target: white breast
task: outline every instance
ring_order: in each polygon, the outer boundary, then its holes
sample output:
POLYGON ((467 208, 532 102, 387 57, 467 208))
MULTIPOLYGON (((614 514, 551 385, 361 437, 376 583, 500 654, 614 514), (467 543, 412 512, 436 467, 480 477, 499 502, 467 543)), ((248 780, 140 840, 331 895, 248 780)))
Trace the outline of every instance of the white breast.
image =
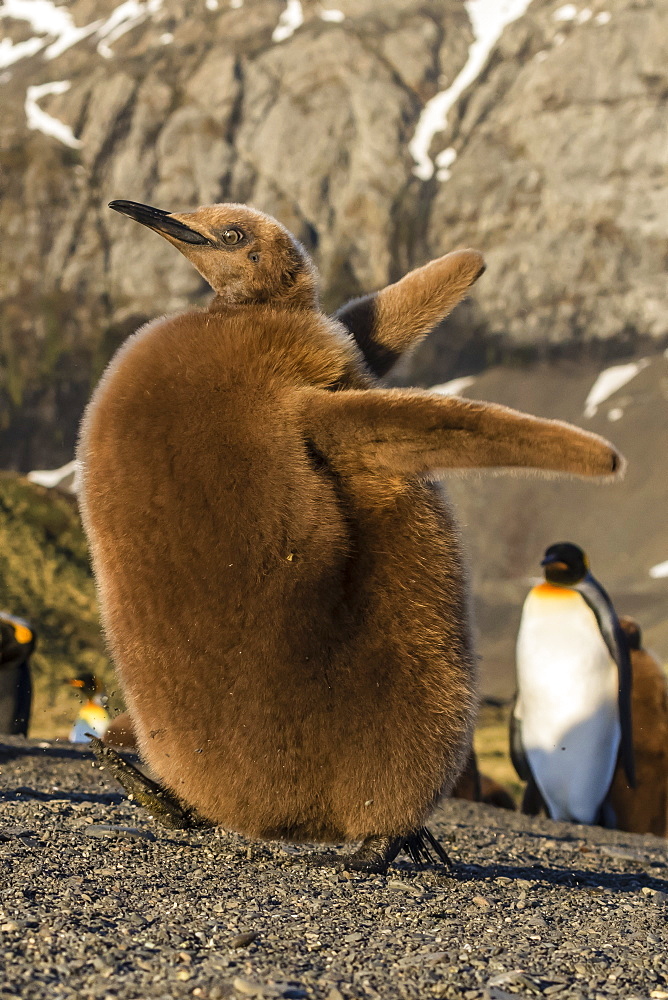
POLYGON ((522 741, 531 769, 552 818, 588 823, 594 822, 610 785, 617 757, 620 738, 618 706, 618 671, 600 632, 594 613, 576 591, 543 585, 531 591, 524 605, 517 645, 518 701, 515 714, 521 719, 522 741))

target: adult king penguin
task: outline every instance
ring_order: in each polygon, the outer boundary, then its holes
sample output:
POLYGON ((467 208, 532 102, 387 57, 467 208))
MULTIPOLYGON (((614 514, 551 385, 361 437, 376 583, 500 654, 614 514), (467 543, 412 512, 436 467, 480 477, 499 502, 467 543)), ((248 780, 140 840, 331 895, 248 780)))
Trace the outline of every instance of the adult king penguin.
POLYGON ((615 815, 609 801, 610 786, 619 756, 630 784, 634 783, 633 747, 631 729, 631 670, 628 647, 610 598, 589 570, 588 560, 582 549, 572 543, 557 543, 547 548, 542 563, 546 581, 533 588, 525 600, 517 642, 517 673, 518 691, 511 720, 511 756, 520 776, 528 782, 522 811, 534 814, 544 808, 552 819, 614 827, 615 815))
POLYGON ((80 435, 81 501, 105 625, 141 753, 158 781, 145 795, 120 757, 99 742, 92 745, 138 799, 175 822, 206 821, 253 837, 325 842, 363 841, 345 866, 381 872, 403 847, 418 857, 430 835, 421 827, 441 794, 449 792, 467 759, 476 707, 476 677, 459 544, 452 516, 428 481, 438 470, 487 466, 540 468, 608 478, 620 470, 621 458, 607 441, 560 422, 541 420, 496 405, 379 386, 375 378, 448 313, 484 269, 480 253, 465 250, 446 255, 328 319, 319 309, 315 270, 303 247, 278 222, 242 204, 220 204, 177 215, 134 202, 115 201, 110 206, 162 235, 191 261, 217 293, 208 309, 153 320, 128 339, 113 358, 87 409, 80 435))
POLYGON ((26 621, 5 611, 0 611, 0 734, 27 735, 31 713, 32 699, 32 684, 30 668, 30 659, 36 644, 36 637, 33 627, 26 621))

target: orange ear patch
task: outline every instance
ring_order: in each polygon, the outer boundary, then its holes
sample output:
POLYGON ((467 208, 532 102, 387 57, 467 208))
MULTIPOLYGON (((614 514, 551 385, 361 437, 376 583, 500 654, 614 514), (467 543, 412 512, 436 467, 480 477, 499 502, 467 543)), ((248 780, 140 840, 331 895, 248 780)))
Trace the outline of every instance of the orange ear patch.
POLYGON ((25 626, 18 624, 14 624, 15 639, 21 644, 26 644, 30 642, 33 636, 31 630, 25 626))

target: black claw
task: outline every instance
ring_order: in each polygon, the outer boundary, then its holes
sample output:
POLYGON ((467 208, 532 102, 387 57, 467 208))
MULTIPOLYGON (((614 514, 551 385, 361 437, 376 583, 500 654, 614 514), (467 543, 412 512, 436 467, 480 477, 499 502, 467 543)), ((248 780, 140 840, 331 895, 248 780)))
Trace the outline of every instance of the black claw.
POLYGON ((426 827, 422 827, 407 837, 403 839, 401 847, 414 863, 435 863, 438 859, 448 867, 452 869, 452 862, 440 843, 426 827), (435 852, 436 858, 432 854, 430 848, 435 852))
POLYGON ((308 856, 308 862, 313 865, 335 868, 340 871, 356 871, 371 874, 387 874, 388 866, 397 856, 403 850, 415 864, 441 862, 451 868, 452 863, 441 845, 427 828, 423 827, 406 837, 371 836, 365 839, 358 850, 349 855, 339 855, 332 853, 315 854, 308 856))
POLYGON ((153 818, 171 829, 193 829, 211 827, 213 824, 199 816, 196 812, 180 802, 175 795, 145 775, 116 751, 102 743, 100 739, 91 737, 90 746, 97 761, 104 769, 108 770, 127 792, 130 799, 145 807, 153 818))

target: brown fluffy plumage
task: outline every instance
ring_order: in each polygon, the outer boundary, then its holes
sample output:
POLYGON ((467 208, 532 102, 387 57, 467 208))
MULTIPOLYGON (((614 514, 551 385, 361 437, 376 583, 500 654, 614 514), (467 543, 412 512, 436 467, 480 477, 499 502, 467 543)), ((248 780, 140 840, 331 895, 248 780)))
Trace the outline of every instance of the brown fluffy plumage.
POLYGON ((617 471, 621 460, 608 442, 564 424, 537 419, 495 405, 378 387, 374 378, 448 312, 482 271, 482 258, 472 250, 446 255, 331 320, 318 310, 314 268, 297 242, 275 221, 242 205, 219 205, 176 216, 124 201, 112 206, 161 233, 190 259, 218 293, 210 309, 154 320, 128 339, 111 362, 90 403, 81 429, 82 509, 91 548, 105 627, 144 758, 166 786, 210 821, 255 837, 332 841, 407 834, 419 827, 441 793, 449 791, 467 759, 476 704, 476 684, 462 563, 453 518, 426 479, 440 469, 485 466, 526 466, 599 476, 617 471))
POLYGON ((611 787, 610 800, 616 815, 618 829, 640 833, 652 833, 659 836, 668 836, 668 683, 660 665, 652 655, 642 647, 640 626, 632 618, 624 617, 619 620, 629 643, 633 677, 632 700, 633 745, 636 775, 636 788, 630 788, 622 766, 618 763, 611 787))

